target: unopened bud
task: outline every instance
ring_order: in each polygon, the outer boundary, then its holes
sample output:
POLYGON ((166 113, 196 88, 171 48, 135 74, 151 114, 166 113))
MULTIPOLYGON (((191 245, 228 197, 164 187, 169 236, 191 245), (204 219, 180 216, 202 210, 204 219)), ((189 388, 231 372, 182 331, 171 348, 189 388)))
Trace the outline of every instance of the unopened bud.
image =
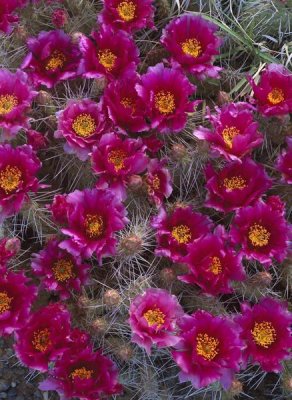
POLYGON ((143 184, 143 180, 142 180, 141 176, 137 175, 131 175, 129 179, 128 184, 129 189, 133 191, 137 191, 142 188, 143 184))
POLYGON ((218 95, 217 100, 218 105, 223 105, 227 103, 230 103, 232 100, 229 94, 223 91, 219 91, 218 95))
POLYGON ((66 10, 59 8, 60 9, 55 9, 52 14, 52 22, 54 26, 58 29, 60 29, 64 27, 68 22, 68 14, 66 10))
POLYGON ((82 32, 73 32, 71 36, 72 39, 72 43, 78 45, 80 41, 80 39, 84 36, 82 32))
POLYGON ((16 38, 22 42, 26 42, 29 36, 27 31, 25 27, 20 25, 17 25, 14 30, 13 33, 16 38))
POLYGON ((103 301, 106 306, 118 306, 121 302, 122 300, 120 295, 117 290, 111 289, 110 289, 105 292, 103 297, 103 301))
POLYGON ((109 328, 109 324, 107 320, 104 318, 97 318, 92 322, 91 326, 94 332, 95 333, 104 334, 107 330, 109 328))
POLYGON ((48 92, 44 90, 40 90, 36 98, 36 101, 38 105, 44 106, 52 104, 52 95, 48 92))
POLYGON ((172 268, 163 268, 160 272, 160 277, 163 283, 167 285, 168 285, 174 282, 177 278, 176 279, 176 274, 172 268))
POLYGON ((172 158, 179 161, 183 160, 187 155, 188 153, 186 146, 182 145, 184 144, 177 143, 172 146, 171 151, 172 158))
POLYGON ((272 282, 272 276, 269 272, 265 271, 263 271, 257 273, 250 278, 248 280, 248 285, 250 286, 254 286, 260 288, 264 288, 270 286, 272 282))
POLYGON ((243 385, 242 384, 239 380, 235 379, 234 379, 231 384, 231 386, 229 390, 229 393, 233 396, 237 396, 241 394, 243 389, 243 385))
POLYGON ((5 249, 11 252, 15 255, 16 254, 20 251, 21 245, 21 243, 19 239, 17 238, 10 238, 12 239, 8 239, 5 245, 5 249))
POLYGON ((122 252, 126 255, 134 255, 138 253, 141 249, 142 245, 142 240, 139 236, 135 235, 131 235, 122 239, 120 243, 120 248, 122 252))

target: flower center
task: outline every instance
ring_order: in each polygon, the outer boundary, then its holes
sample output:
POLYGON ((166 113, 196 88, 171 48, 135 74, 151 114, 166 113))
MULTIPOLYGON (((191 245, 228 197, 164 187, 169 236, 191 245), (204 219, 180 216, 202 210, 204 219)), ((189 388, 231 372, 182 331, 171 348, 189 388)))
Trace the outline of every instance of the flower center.
POLYGON ((0 172, 0 188, 7 194, 8 194, 12 192, 18 188, 21 181, 22 174, 19 168, 15 166, 13 166, 7 165, 6 168, 1 171, 0 172))
POLYGON ((124 161, 126 158, 127 154, 122 150, 118 149, 119 150, 113 150, 109 153, 108 157, 108 161, 113 164, 116 172, 117 172, 124 168, 125 167, 124 162, 124 161))
POLYGON ((64 282, 74 277, 74 273, 73 272, 74 266, 71 260, 67 259, 61 259, 54 263, 52 269, 55 279, 60 282, 64 282))
POLYGON ((96 128, 95 120, 91 117, 91 115, 84 113, 82 113, 75 118, 72 124, 72 127, 76 134, 77 135, 81 137, 85 137, 85 138, 90 136, 95 132, 96 128))
POLYGON ((35 349, 43 353, 52 345, 52 343, 50 339, 50 332, 47 328, 45 329, 34 332, 34 338, 32 342, 33 345, 35 349))
POLYGON ((232 148, 233 142, 234 137, 241 133, 240 132, 236 127, 232 126, 233 127, 226 127, 223 131, 222 133, 223 139, 227 147, 232 148))
POLYGON ((162 114, 170 114, 174 112, 175 108, 175 100, 174 96, 171 92, 162 90, 155 95, 155 106, 159 111, 162 114))
POLYGON ((276 332, 273 326, 270 322, 264 321, 260 323, 256 322, 252 331, 251 331, 253 338, 257 345, 266 348, 270 347, 271 344, 275 342, 276 338, 276 332))
POLYGON ((89 370, 84 367, 80 368, 78 368, 73 371, 70 375, 70 377, 74 380, 76 378, 82 379, 82 380, 86 379, 90 379, 92 377, 93 371, 94 370, 89 370))
POLYGON ((187 55, 189 55, 195 58, 196 58, 201 55, 202 51, 202 47, 200 42, 196 39, 194 38, 187 40, 181 44, 183 52, 187 55))
POLYGON ((197 335, 196 342, 197 340, 196 349, 197 353, 202 356, 205 360, 210 361, 214 359, 218 354, 219 352, 218 350, 219 340, 205 333, 200 333, 197 335))
POLYGON ((122 98, 120 102, 125 108, 128 108, 132 110, 133 113, 135 110, 135 103, 132 98, 124 97, 126 98, 122 98))
POLYGON ((215 275, 217 275, 222 272, 222 265, 219 257, 215 256, 211 258, 211 262, 209 270, 215 275))
POLYGON ((9 113, 17 106, 18 102, 18 100, 16 96, 12 95, 1 95, 0 98, 0 115, 5 115, 9 113))
POLYGON ((98 215, 94 215, 88 214, 85 219, 85 226, 86 232, 90 238, 96 239, 100 237, 102 234, 104 229, 104 225, 102 217, 98 215))
POLYGON ((123 20, 127 22, 132 21, 135 17, 136 5, 131 1, 123 1, 118 5, 117 10, 119 15, 123 20))
POLYGON ((98 53, 99 62, 107 71, 111 71, 114 68, 117 57, 117 56, 108 49, 103 49, 105 50, 100 50, 98 53))
POLYGON ((160 188, 160 180, 157 174, 156 173, 153 177, 150 187, 150 189, 159 190, 160 188))
POLYGON ((49 71, 53 71, 57 69, 58 67, 59 69, 63 68, 65 61, 66 63, 66 58, 64 54, 58 50, 54 50, 50 57, 47 60, 45 64, 45 69, 49 71))
POLYGON ((241 190, 245 188, 247 186, 246 181, 242 176, 232 176, 234 177, 224 179, 224 186, 227 190, 232 191, 236 189, 240 189, 241 190))
POLYGON ((276 105, 284 101, 284 93, 281 89, 277 88, 273 88, 271 92, 269 92, 267 98, 270 103, 274 105, 276 105))
POLYGON ((4 312, 9 310, 11 307, 11 303, 13 299, 13 297, 9 297, 7 293, 8 292, 2 291, 4 292, 0 292, 0 314, 4 313, 4 312))
POLYGON ((156 309, 151 309, 144 313, 143 316, 146 320, 149 326, 157 325, 157 328, 159 328, 164 324, 165 320, 165 314, 158 308, 154 308, 156 309))
POLYGON ((172 229, 171 235, 178 243, 182 244, 186 244, 190 242, 192 235, 189 227, 185 225, 178 225, 172 229))
POLYGON ((271 234, 268 230, 261 225, 255 223, 250 227, 249 231, 248 236, 253 246, 258 247, 262 247, 268 245, 271 234))

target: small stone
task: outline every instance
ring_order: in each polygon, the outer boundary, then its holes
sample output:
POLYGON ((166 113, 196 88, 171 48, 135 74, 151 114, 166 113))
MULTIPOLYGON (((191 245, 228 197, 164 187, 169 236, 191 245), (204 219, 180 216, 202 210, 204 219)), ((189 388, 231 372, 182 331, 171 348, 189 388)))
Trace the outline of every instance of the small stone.
POLYGON ((3 399, 7 398, 8 396, 6 392, 2 392, 1 394, 0 392, 0 398, 3 399))
POLYGON ((1 379, 0 382, 0 392, 4 392, 8 390, 10 386, 10 384, 1 379))
POLYGON ((14 388, 17 386, 17 383, 13 381, 12 383, 11 381, 11 387, 14 388))
POLYGON ((17 392, 16 388, 13 388, 9 389, 7 393, 8 395, 8 399, 15 399, 16 395, 17 397, 17 392))

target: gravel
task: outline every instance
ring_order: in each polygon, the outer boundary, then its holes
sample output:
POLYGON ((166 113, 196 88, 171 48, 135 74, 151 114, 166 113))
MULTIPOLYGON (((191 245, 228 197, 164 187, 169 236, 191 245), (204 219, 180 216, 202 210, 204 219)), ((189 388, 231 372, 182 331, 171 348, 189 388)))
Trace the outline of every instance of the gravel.
POLYGON ((42 375, 37 374, 31 374, 30 370, 20 365, 14 354, 13 347, 13 342, 11 338, 0 338, 0 399, 15 400, 58 400, 59 398, 57 394, 52 392, 47 393, 41 392, 38 388, 39 382, 43 379, 42 375))

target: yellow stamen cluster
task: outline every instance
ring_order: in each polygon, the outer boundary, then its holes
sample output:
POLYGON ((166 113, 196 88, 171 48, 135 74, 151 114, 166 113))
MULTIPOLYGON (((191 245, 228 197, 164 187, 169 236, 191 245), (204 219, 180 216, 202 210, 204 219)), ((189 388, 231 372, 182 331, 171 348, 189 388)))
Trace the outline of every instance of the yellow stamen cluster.
POLYGON ((186 244, 190 242, 192 236, 191 231, 189 227, 185 225, 179 225, 175 227, 172 230, 171 234, 174 239, 180 244, 186 244))
POLYGON ((104 225, 102 217, 98 215, 94 215, 88 214, 85 219, 85 229, 87 234, 90 238, 95 239, 99 238, 102 234, 104 229, 104 225))
POLYGON ((245 179, 240 176, 234 176, 230 178, 225 178, 223 182, 224 182, 224 186, 227 190, 232 191, 236 189, 240 189, 240 190, 244 189, 247 185, 247 183, 245 179))
POLYGON ((8 95, 0 95, 0 115, 5 115, 11 112, 18 104, 18 100, 16 96, 7 94, 8 95))
POLYGON ((266 228, 261 225, 255 223, 251 226, 249 230, 248 237, 254 247, 262 247, 268 245, 271 234, 266 228))
POLYGON ((93 371, 94 370, 89 370, 84 367, 76 369, 70 374, 70 377, 74 380, 76 378, 82 379, 82 380, 86 379, 90 379, 92 377, 93 371))
POLYGON ((7 194, 11 193, 16 190, 21 182, 22 173, 19 168, 15 166, 8 165, 1 171, 0 172, 0 188, 7 194))
POLYGON ((74 273, 73 272, 74 266, 72 261, 68 259, 61 259, 54 263, 53 267, 52 268, 53 274, 56 280, 60 282, 64 282, 74 277, 74 273))
POLYGON ((157 174, 156 173, 153 177, 152 182, 152 188, 155 190, 159 190, 160 186, 160 180, 157 174))
POLYGON ((227 127, 223 130, 222 135, 224 141, 227 147, 232 148, 234 136, 235 138, 240 132, 236 127, 232 126, 231 127, 227 127))
POLYGON ((13 299, 13 297, 9 297, 7 293, 8 292, 2 291, 4 292, 0 292, 0 314, 4 313, 4 312, 9 310, 11 306, 11 303, 13 299))
POLYGON ((252 331, 251 331, 253 338, 257 345, 258 345, 265 348, 269 348, 271 344, 275 342, 276 338, 276 332, 271 322, 264 321, 259 323, 256 322, 252 331))
POLYGON ((205 360, 210 361, 212 360, 218 355, 219 351, 218 346, 219 344, 219 340, 205 333, 200 333, 197 335, 196 342, 197 340, 196 349, 197 353, 202 356, 205 360))
POLYGON ((128 22, 132 21, 135 17, 136 5, 131 1, 126 1, 123 1, 118 5, 117 10, 119 15, 124 21, 128 22))
POLYGON ((116 172, 118 172, 119 171, 125 167, 124 162, 127 156, 127 155, 124 150, 116 149, 118 150, 113 150, 109 153, 108 157, 108 161, 113 164, 116 172))
POLYGON ((156 309, 151 309, 144 313, 143 316, 146 320, 149 326, 157 325, 157 328, 159 328, 164 324, 165 320, 165 314, 158 308, 154 308, 156 309))
POLYGON ((217 275, 222 272, 222 265, 219 257, 215 256, 211 258, 210 271, 215 275, 217 275))
POLYGON ((181 46, 184 53, 193 57, 196 58, 200 56, 202 52, 202 47, 200 42, 196 39, 195 38, 191 38, 182 43, 181 46))
POLYGON ((98 53, 99 62, 107 71, 111 71, 114 68, 117 57, 117 56, 108 49, 103 49, 105 50, 100 50, 98 53))
POLYGON ((62 69, 66 61, 66 57, 65 56, 61 51, 57 50, 55 50, 47 60, 45 65, 45 69, 49 71, 52 71, 58 69, 56 68, 62 69))
POLYGON ((52 345, 52 343, 50 339, 50 332, 47 328, 45 329, 34 332, 34 337, 32 343, 35 349, 43 353, 44 352, 48 349, 48 347, 52 345))
POLYGON ((283 90, 278 88, 274 88, 270 93, 269 91, 267 98, 270 103, 274 105, 280 104, 280 103, 284 101, 284 99, 285 99, 283 90))
POLYGON ((133 100, 131 98, 125 97, 126 98, 122 98, 120 102, 125 108, 130 108, 132 111, 133 113, 135 110, 135 104, 133 100))
POLYGON ((166 114, 165 115, 173 113, 175 109, 175 98, 173 94, 171 92, 162 90, 155 95, 155 106, 158 111, 162 114, 166 114))
POLYGON ((72 124, 72 127, 77 136, 83 137, 85 138, 90 136, 95 132, 96 128, 95 120, 94 119, 90 114, 82 113, 75 118, 72 124))

